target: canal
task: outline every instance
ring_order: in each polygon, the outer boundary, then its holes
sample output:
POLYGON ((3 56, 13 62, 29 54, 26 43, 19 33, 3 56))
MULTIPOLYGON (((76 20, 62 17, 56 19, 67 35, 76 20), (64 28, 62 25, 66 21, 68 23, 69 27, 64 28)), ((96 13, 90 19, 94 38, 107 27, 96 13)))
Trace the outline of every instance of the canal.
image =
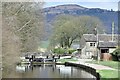
POLYGON ((10 75, 9 73, 9 78, 14 78, 12 77, 17 78, 95 78, 94 76, 78 67, 74 67, 62 65, 48 64, 42 64, 38 65, 18 65, 16 66, 14 74, 13 75, 13 71, 10 75))

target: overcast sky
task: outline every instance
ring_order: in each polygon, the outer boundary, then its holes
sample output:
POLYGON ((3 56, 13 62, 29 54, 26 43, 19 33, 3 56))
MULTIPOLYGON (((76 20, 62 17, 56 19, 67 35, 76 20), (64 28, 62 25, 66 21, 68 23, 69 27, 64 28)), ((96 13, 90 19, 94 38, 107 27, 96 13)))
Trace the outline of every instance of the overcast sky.
POLYGON ((112 9, 116 11, 118 10, 118 4, 119 0, 44 0, 45 2, 45 3, 44 7, 48 7, 60 5, 67 4, 77 4, 84 7, 91 8, 98 8, 110 10, 112 9))

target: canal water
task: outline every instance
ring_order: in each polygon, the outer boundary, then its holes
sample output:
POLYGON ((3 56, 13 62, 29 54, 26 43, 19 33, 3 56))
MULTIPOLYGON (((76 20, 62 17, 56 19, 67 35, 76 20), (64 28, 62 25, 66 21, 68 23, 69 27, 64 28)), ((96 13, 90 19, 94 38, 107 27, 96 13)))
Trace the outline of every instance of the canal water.
POLYGON ((15 74, 9 74, 12 76, 16 78, 95 78, 94 76, 87 72, 81 69, 82 68, 68 66, 62 65, 48 64, 42 64, 40 65, 17 65, 15 70, 15 74))

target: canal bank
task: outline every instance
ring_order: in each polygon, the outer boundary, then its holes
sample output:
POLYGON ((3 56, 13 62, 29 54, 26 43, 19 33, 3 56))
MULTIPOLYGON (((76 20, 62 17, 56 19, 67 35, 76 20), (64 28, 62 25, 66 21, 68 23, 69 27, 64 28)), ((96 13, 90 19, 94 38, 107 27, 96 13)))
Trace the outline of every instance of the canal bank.
POLYGON ((65 62, 65 65, 68 66, 80 67, 82 69, 88 72, 97 78, 96 79, 96 80, 100 80, 100 76, 99 73, 97 73, 96 69, 93 68, 89 66, 82 64, 84 63, 71 62, 65 62))
MULTIPOLYGON (((66 67, 67 66, 70 66, 79 67, 84 70, 95 76, 97 80, 105 80, 102 78, 104 78, 99 71, 105 71, 106 70, 107 71, 112 70, 110 71, 115 71, 117 70, 110 67, 101 65, 100 65, 88 63, 82 62, 78 62, 80 61, 75 62, 69 61, 71 62, 65 62, 66 67)), ((119 80, 116 78, 112 78, 112 77, 111 75, 111 79, 115 80, 119 80)), ((108 78, 104 79, 106 80, 108 78)), ((113 75, 115 75, 114 73, 113 75)), ((109 77, 109 79, 110 79, 110 78, 109 77)))

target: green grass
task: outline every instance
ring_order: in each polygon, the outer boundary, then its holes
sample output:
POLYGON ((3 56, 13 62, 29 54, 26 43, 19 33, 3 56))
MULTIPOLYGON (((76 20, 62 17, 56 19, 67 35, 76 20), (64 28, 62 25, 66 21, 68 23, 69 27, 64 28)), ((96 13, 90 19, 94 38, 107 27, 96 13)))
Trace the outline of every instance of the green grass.
POLYGON ((97 71, 100 75, 100 78, 103 80, 106 78, 110 78, 108 79, 113 78, 118 78, 119 76, 118 75, 118 71, 116 70, 99 70, 97 71))
POLYGON ((118 70, 98 70, 97 71, 100 75, 101 76, 101 80, 116 80, 118 80, 113 78, 118 78, 119 77, 118 72, 118 71, 119 66, 118 66, 120 63, 116 61, 98 61, 100 62, 96 61, 90 61, 86 63, 90 63, 97 64, 107 66, 118 70), (110 78, 111 78, 112 79, 110 79, 110 78))
POLYGON ((120 64, 120 62, 114 61, 98 61, 100 62, 96 61, 91 61, 86 63, 91 63, 98 64, 111 67, 111 68, 118 69, 118 64, 120 64))
POLYGON ((58 62, 64 63, 70 61, 79 61, 76 59, 59 59, 58 62))

